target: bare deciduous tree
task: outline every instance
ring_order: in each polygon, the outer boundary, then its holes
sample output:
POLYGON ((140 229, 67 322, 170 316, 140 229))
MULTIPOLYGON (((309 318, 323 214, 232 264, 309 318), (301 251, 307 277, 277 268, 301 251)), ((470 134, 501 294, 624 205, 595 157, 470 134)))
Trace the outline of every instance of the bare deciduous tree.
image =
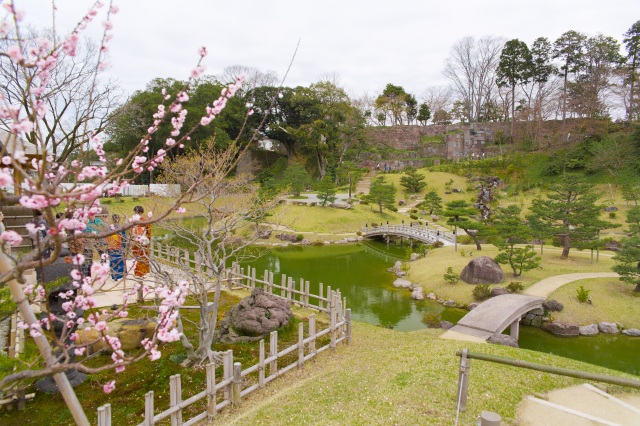
POLYGON ((467 108, 466 116, 472 121, 480 121, 484 104, 492 99, 492 94, 495 89, 496 68, 498 63, 501 50, 505 39, 488 36, 478 39, 468 36, 455 43, 451 49, 449 58, 447 60, 443 74, 452 81, 454 88, 467 108))
MULTIPOLYGON (((101 133, 106 126, 110 112, 115 108, 121 93, 113 82, 94 80, 97 69, 100 65, 96 59, 99 51, 95 44, 88 40, 82 44, 75 56, 70 56, 62 52, 58 63, 51 71, 49 84, 41 97, 45 103, 47 112, 41 120, 46 136, 44 143, 56 162, 63 162, 78 150, 86 146, 92 135, 101 133)), ((18 102, 29 97, 25 90, 29 87, 37 72, 37 68, 26 68, 17 64, 5 56, 0 56, 0 93, 10 102, 18 102)), ((31 32, 23 42, 26 49, 33 47, 41 34, 31 32)), ((13 42, 10 38, 0 39, 0 51, 6 51, 13 42)), ((32 143, 36 143, 34 133, 26 133, 25 138, 32 143)), ((10 123, 0 120, 3 127, 8 128, 10 123)))
MULTIPOLYGON (((191 245, 199 266, 194 270, 186 263, 181 273, 186 274, 190 293, 197 302, 200 313, 199 323, 193 324, 198 330, 198 341, 191 341, 183 332, 180 339, 187 352, 187 358, 182 365, 191 366, 219 358, 212 349, 217 319, 217 315, 224 271, 231 260, 240 261, 255 258, 262 252, 256 249, 247 250, 260 236, 262 229, 260 225, 265 216, 276 204, 276 200, 262 198, 259 193, 259 184, 252 182, 247 175, 225 178, 237 164, 238 147, 232 147, 223 151, 215 149, 214 142, 210 141, 194 151, 165 163, 163 172, 160 179, 165 182, 178 183, 183 187, 196 189, 187 199, 187 204, 193 210, 197 211, 204 222, 170 221, 165 226, 191 245)), ((182 332, 184 317, 178 316, 178 329, 182 332)))

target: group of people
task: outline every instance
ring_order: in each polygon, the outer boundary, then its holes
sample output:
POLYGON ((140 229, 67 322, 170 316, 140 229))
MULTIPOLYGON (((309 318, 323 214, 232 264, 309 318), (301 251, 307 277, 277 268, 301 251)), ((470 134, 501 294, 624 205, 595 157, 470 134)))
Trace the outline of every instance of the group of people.
MULTIPOLYGON (((390 172, 391 170, 391 165, 390 165, 385 162, 384 165, 384 172, 390 172)), ((376 166, 376 171, 380 171, 381 166, 380 163, 377 163, 376 166)))
MULTIPOLYGON (((143 206, 135 206, 134 211, 140 223, 127 230, 121 229, 120 218, 119 214, 113 214, 109 224, 105 223, 93 213, 89 213, 89 219, 83 232, 69 240, 67 248, 71 256, 82 254, 85 262, 79 267, 84 276, 91 276, 91 265, 94 263, 96 252, 100 262, 109 261, 111 278, 116 281, 120 280, 127 274, 126 265, 126 260, 129 255, 135 261, 133 273, 137 277, 142 277, 148 274, 150 270, 149 251, 151 236, 151 227, 143 216, 144 210, 143 206), (83 235, 101 234, 107 231, 116 231, 105 238, 83 238, 83 235)), ((36 211, 34 215, 34 223, 36 229, 31 237, 35 244, 46 237, 49 226, 41 212, 36 211)), ((58 213, 55 219, 60 219, 64 216, 67 220, 73 218, 73 212, 69 210, 66 214, 58 213)), ((42 258, 49 258, 52 248, 46 248, 42 254, 42 258)))

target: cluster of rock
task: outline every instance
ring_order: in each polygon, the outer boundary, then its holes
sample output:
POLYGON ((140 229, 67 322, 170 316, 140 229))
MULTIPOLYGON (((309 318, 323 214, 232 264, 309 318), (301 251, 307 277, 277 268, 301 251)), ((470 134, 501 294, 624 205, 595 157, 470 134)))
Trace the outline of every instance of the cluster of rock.
POLYGON ((635 328, 625 329, 622 324, 610 322, 602 322, 598 324, 592 324, 581 326, 574 324, 568 324, 550 321, 543 323, 541 328, 555 335, 564 337, 587 336, 593 336, 601 333, 606 334, 617 334, 621 333, 628 336, 635 337, 640 337, 640 329, 635 328))

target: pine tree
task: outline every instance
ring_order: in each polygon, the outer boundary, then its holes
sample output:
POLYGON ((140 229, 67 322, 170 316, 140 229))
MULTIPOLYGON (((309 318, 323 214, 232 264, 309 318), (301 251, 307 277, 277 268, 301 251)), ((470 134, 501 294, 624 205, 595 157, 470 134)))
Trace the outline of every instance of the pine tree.
POLYGON ((396 190, 393 184, 386 182, 382 176, 372 181, 369 194, 363 197, 366 201, 377 204, 379 207, 379 212, 382 213, 382 207, 394 206, 396 190))
POLYGON ((457 234, 457 228, 463 229, 473 240, 476 245, 476 249, 479 251, 482 249, 478 234, 486 230, 486 226, 482 223, 472 219, 478 212, 471 204, 463 200, 457 200, 446 203, 446 208, 442 215, 448 217, 447 223, 455 227, 455 231, 457 234))
POLYGON ((496 245, 501 252, 493 259, 500 264, 508 264, 512 269, 514 277, 519 277, 523 271, 527 271, 538 267, 541 259, 534 254, 532 245, 527 245, 524 247, 516 247, 516 245, 525 244, 531 241, 532 236, 530 227, 526 225, 520 215, 521 209, 514 205, 503 208, 499 208, 494 217, 494 228, 499 239, 496 245))
POLYGON ((437 191, 432 190, 425 195, 425 199, 420 203, 419 207, 424 208, 429 210, 429 215, 435 214, 439 214, 442 209, 442 198, 435 192, 437 191))
POLYGON ((565 176, 564 181, 550 188, 546 199, 534 199, 531 208, 531 214, 526 217, 530 222, 535 223, 537 229, 546 235, 552 235, 558 238, 563 247, 561 258, 568 258, 570 249, 587 243, 596 240, 600 231, 608 228, 615 227, 616 225, 600 219, 601 206, 595 204, 599 196, 591 191, 591 187, 572 176, 565 176))
POLYGON ((405 188, 405 192, 410 193, 418 193, 422 191, 427 185, 425 181, 425 176, 417 172, 417 170, 413 168, 406 168, 405 171, 405 175, 402 176, 400 180, 400 184, 405 188))
POLYGON ((336 199, 336 188, 333 182, 330 178, 325 176, 317 185, 318 197, 321 201, 321 205, 324 207, 327 203, 333 203, 336 199))

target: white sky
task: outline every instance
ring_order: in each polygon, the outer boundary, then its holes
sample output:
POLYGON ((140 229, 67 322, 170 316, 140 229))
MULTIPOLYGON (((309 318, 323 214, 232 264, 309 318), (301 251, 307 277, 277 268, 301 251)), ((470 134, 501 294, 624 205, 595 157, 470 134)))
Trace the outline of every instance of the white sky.
MULTIPOLYGON (((263 71, 272 70, 283 77, 299 38, 300 46, 285 86, 309 85, 328 73, 338 73, 342 86, 352 95, 379 94, 387 83, 400 85, 420 98, 426 87, 449 84, 441 74, 449 51, 454 42, 466 36, 494 36, 520 39, 528 44, 541 35, 552 41, 566 31, 575 30, 591 36, 600 33, 622 40, 622 36, 640 16, 640 1, 636 0, 512 0, 390 1, 368 0, 271 0, 267 1, 221 0, 131 0, 115 2, 121 10, 113 19, 115 37, 111 44, 111 66, 108 73, 119 81, 126 94, 143 88, 152 79, 158 77, 186 78, 198 59, 197 49, 206 45, 210 54, 204 59, 208 74, 218 74, 227 66, 236 64, 255 67, 263 71)), ((58 0, 58 32, 65 33, 83 16, 91 2, 81 0, 58 0)), ((27 11, 26 21, 39 27, 51 25, 51 0, 14 0, 18 8, 27 11)), ((100 30, 100 18, 91 25, 100 30)))

